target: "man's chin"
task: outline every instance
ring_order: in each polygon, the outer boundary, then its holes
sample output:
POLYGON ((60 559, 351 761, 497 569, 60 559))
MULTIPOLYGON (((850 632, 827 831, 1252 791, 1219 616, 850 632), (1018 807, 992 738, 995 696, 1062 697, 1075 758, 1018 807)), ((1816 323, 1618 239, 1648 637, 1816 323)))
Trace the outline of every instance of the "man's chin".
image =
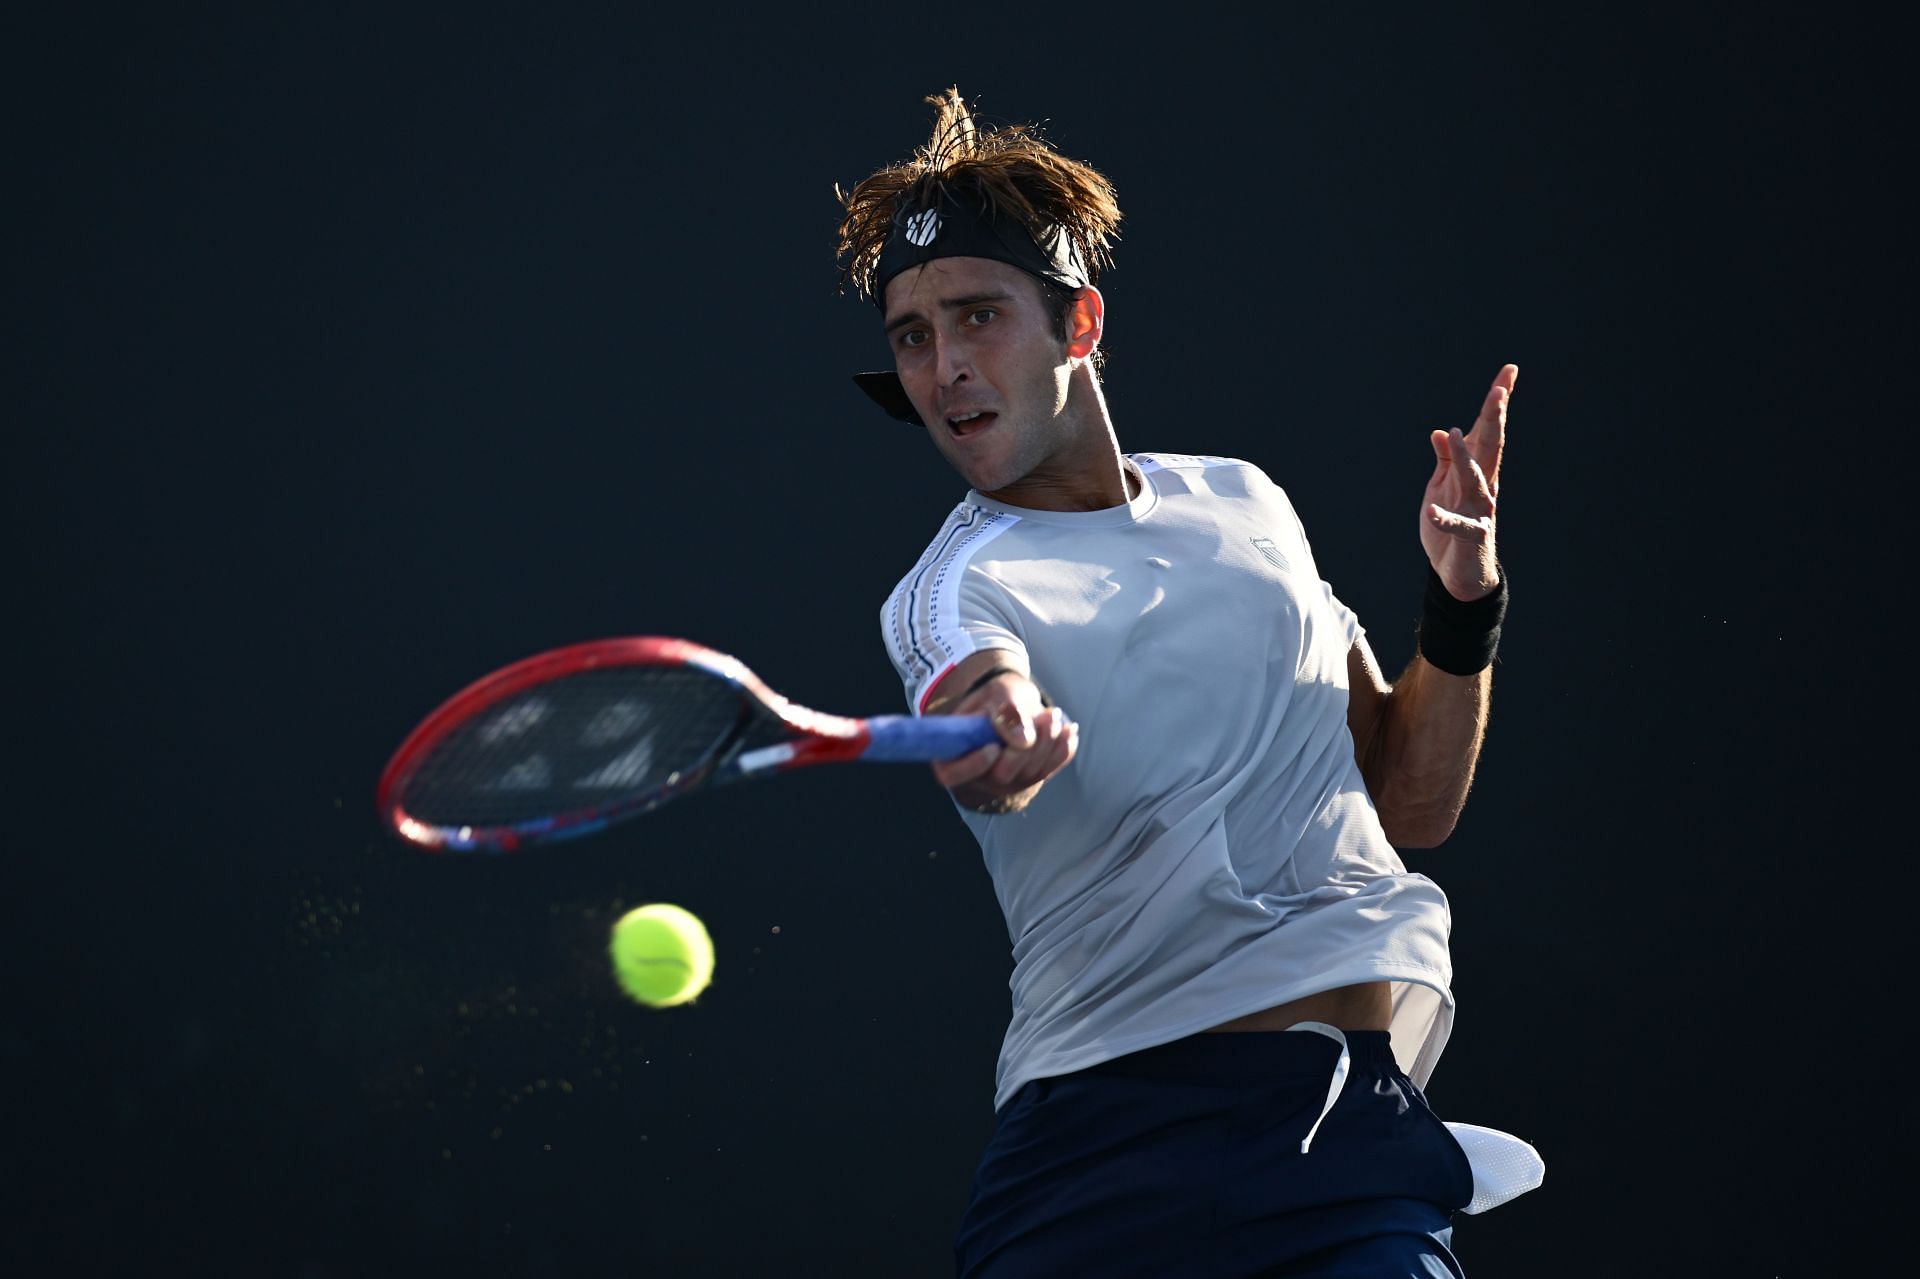
POLYGON ((983 494, 990 494, 1004 490, 1018 483, 1022 476, 1013 472, 1013 468, 999 468, 997 469, 981 468, 961 472, 972 489, 983 494))
POLYGON ((1017 481, 1019 477, 1010 473, 1014 469, 1004 462, 983 458, 958 458, 949 456, 947 460, 954 469, 971 488, 982 493, 990 492, 1017 481))
POLYGON ((985 494, 1000 492, 1021 483, 1034 470, 1035 460, 1023 455, 1018 449, 1006 447, 1012 440, 980 441, 989 447, 961 447, 941 450, 949 464, 975 491, 985 494))

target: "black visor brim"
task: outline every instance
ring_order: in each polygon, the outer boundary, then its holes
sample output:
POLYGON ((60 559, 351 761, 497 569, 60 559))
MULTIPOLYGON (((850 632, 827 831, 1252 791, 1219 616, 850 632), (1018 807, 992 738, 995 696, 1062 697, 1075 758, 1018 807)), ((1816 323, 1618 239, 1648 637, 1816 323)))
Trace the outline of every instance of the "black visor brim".
POLYGON ((855 384, 893 419, 915 426, 925 426, 895 371, 860 373, 853 375, 855 384))

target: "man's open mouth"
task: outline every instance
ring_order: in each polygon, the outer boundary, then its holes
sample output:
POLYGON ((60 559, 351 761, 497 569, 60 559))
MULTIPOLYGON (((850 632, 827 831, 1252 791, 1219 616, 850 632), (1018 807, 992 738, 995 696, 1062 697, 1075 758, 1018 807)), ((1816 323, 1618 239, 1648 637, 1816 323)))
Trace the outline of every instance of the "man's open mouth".
POLYGON ((948 417, 947 422, 950 431, 957 437, 963 437, 984 430, 997 420, 997 414, 993 412, 973 412, 948 417))

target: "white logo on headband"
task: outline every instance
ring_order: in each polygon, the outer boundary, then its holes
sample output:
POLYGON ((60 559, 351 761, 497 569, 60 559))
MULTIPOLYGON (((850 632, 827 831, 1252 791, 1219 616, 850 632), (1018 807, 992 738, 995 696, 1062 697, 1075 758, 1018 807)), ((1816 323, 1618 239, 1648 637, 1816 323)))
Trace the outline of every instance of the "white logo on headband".
POLYGON ((931 243, 936 237, 940 228, 940 218, 936 209, 930 209, 921 213, 910 216, 905 223, 905 235, 908 241, 916 246, 923 247, 931 243))

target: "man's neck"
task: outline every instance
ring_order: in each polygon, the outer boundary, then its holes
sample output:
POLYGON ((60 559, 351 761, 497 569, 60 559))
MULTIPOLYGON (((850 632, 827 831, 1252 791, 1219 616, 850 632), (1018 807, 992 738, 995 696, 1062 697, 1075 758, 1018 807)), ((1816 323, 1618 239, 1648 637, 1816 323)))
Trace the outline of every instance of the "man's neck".
POLYGON ((1137 468, 1122 455, 1099 382, 1089 377, 1085 391, 1088 420, 1078 435, 1082 442, 1070 455, 1052 460, 1007 488, 983 494, 1000 502, 1028 509, 1073 512, 1097 511, 1127 504, 1139 494, 1144 480, 1137 468))

